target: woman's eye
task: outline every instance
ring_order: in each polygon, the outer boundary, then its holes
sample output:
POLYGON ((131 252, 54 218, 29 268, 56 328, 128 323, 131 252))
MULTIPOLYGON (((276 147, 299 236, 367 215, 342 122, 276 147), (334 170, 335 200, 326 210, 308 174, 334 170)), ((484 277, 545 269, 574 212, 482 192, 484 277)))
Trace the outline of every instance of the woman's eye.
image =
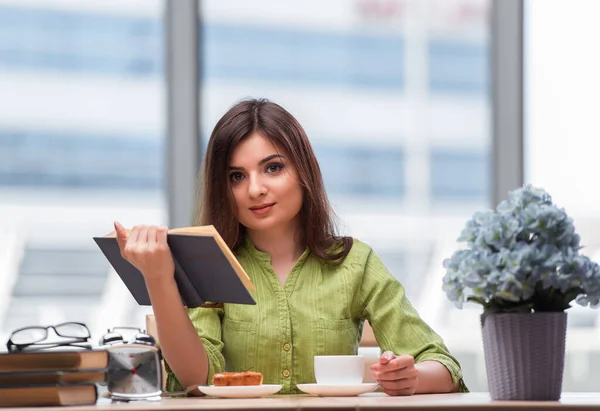
POLYGON ((267 172, 273 173, 277 172, 283 168, 283 166, 284 165, 275 163, 276 164, 271 164, 267 166, 267 172))
POLYGON ((233 182, 241 181, 243 177, 241 173, 237 172, 235 173, 230 174, 230 180, 233 182))

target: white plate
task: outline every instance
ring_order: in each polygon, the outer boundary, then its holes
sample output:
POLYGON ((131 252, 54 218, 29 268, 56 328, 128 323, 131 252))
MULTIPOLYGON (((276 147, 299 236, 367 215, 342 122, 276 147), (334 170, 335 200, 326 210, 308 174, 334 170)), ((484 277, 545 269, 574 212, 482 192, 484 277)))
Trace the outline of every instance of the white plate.
POLYGON ((363 384, 349 385, 335 385, 313 384, 298 384, 297 387, 302 391, 311 395, 324 397, 328 396, 333 397, 350 396, 354 396, 373 391, 378 387, 378 383, 361 383, 363 384))
POLYGON ((216 386, 212 385, 208 386, 197 386, 198 390, 207 395, 225 398, 256 398, 273 394, 281 390, 282 386, 281 384, 274 385, 268 384, 262 384, 264 385, 248 386, 216 386))

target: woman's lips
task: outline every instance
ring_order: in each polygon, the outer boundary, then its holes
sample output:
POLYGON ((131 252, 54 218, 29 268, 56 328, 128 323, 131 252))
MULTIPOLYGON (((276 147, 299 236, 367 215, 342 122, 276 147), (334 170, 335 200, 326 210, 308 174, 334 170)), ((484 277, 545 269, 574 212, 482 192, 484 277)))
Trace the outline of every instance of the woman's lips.
POLYGON ((250 209, 253 213, 257 215, 261 215, 269 212, 275 204, 276 203, 268 203, 270 204, 266 204, 252 207, 250 209))

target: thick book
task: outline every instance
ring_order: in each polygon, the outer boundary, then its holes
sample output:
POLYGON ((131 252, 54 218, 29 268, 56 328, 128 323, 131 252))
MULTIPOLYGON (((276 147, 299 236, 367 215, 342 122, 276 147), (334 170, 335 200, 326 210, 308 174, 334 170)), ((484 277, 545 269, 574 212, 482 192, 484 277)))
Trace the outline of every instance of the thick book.
POLYGON ((40 406, 84 405, 92 405, 96 404, 98 396, 97 388, 95 384, 81 384, 79 385, 55 385, 0 388, 0 407, 40 406))
POLYGON ((9 353, 4 353, 0 354, 0 373, 17 372, 63 371, 78 370, 95 370, 108 368, 108 352, 105 350, 87 350, 85 351, 40 351, 9 353))
MULTIPOLYGON (((245 304, 256 304, 248 290, 254 289, 252 282, 232 252, 214 227, 213 225, 171 229, 167 233, 167 241, 173 257, 175 268, 174 277, 183 303, 187 308, 206 307, 213 307, 224 303, 245 304)), ((125 259, 121 254, 116 238, 116 232, 114 231, 102 237, 93 238, 116 272, 120 277, 138 304, 147 306, 152 304, 141 272, 125 259)))
POLYGON ((4 387, 33 385, 46 385, 50 384, 59 385, 78 383, 100 383, 106 381, 106 369, 92 370, 84 370, 60 371, 45 371, 23 372, 10 372, 0 373, 0 388, 4 387))

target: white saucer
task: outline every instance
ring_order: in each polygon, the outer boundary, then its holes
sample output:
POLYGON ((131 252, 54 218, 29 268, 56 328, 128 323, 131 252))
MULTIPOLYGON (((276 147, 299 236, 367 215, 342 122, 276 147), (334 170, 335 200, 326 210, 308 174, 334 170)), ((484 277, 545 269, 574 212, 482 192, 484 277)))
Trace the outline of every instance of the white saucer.
POLYGON ((281 384, 274 385, 266 384, 261 385, 251 386, 216 386, 212 385, 208 386, 198 386, 197 389, 207 395, 224 398, 256 398, 273 394, 281 390, 282 386, 281 384))
POLYGON ((377 383, 365 383, 353 385, 326 385, 313 383, 315 384, 298 384, 297 386, 300 390, 313 396, 330 397, 355 396, 373 391, 379 386, 377 383))

